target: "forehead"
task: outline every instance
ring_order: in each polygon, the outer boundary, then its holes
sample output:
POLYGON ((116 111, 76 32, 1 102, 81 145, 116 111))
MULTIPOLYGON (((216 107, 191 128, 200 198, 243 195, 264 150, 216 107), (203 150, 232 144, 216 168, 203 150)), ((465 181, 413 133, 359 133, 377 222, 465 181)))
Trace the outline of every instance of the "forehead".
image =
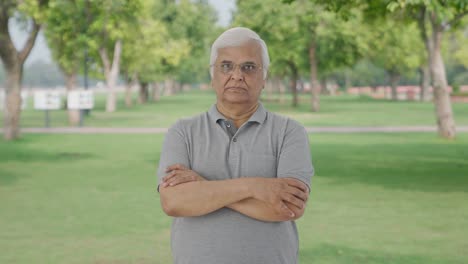
POLYGON ((259 44, 254 41, 250 41, 242 45, 230 47, 226 47, 218 49, 217 62, 226 61, 231 61, 237 63, 247 62, 248 61, 257 63, 261 64, 261 48, 259 44))

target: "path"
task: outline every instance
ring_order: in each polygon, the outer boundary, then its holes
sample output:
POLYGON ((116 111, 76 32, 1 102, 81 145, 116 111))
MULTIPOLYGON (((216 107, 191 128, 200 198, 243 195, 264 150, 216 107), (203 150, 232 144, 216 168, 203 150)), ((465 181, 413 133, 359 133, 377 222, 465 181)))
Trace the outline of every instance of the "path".
MULTIPOLYGON (((22 128, 20 132, 27 133, 36 133, 59 134, 151 134, 166 133, 168 129, 166 128, 114 128, 92 127, 59 127, 55 128, 22 128)), ((411 132, 436 132, 437 128, 434 126, 396 126, 374 127, 366 126, 360 127, 356 127, 306 127, 308 133, 388 133, 411 132)), ((468 132, 468 126, 458 126, 456 130, 458 132, 468 132)))

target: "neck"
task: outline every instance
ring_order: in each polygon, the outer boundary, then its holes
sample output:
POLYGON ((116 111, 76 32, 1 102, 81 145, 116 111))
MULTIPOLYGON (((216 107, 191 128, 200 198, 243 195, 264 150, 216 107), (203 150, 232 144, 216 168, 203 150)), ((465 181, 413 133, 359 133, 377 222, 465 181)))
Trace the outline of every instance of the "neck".
POLYGON ((245 105, 239 104, 229 105, 229 107, 227 107, 221 103, 219 101, 216 106, 217 106, 217 110, 225 117, 230 120, 232 120, 237 128, 238 128, 244 124, 255 112, 258 108, 259 105, 258 102, 248 107, 245 107, 245 105))

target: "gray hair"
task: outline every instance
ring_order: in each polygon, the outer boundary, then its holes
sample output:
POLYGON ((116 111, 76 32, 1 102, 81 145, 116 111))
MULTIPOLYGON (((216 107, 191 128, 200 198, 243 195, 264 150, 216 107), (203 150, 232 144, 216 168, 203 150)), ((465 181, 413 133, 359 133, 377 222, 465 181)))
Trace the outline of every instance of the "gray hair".
POLYGON ((263 75, 263 79, 266 79, 267 75, 268 68, 270 63, 267 46, 265 42, 261 39, 259 35, 253 31, 247 28, 243 27, 236 27, 227 30, 220 35, 214 42, 211 48, 210 65, 210 74, 213 79, 213 66, 217 58, 218 54, 218 49, 228 47, 235 47, 240 46, 244 44, 249 41, 253 40, 259 44, 261 48, 261 52, 263 75))

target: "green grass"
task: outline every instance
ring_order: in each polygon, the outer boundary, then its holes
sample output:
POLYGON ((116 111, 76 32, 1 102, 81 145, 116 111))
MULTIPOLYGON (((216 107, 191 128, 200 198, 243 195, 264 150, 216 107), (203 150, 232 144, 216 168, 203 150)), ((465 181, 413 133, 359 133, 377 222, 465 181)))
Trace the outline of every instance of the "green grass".
MULTIPOLYGON (((333 97, 327 96, 321 96, 321 111, 313 114, 310 110, 310 95, 302 95, 299 107, 292 108, 289 94, 281 104, 278 100, 270 100, 264 103, 269 110, 290 116, 306 126, 386 126, 427 125, 435 126, 434 105, 430 102, 397 102, 371 99, 371 98, 346 95, 333 97)), ((168 127, 182 116, 191 116, 207 110, 215 101, 215 94, 211 91, 192 91, 176 95, 162 97, 160 102, 143 105, 136 105, 131 109, 125 108, 123 94, 119 94, 118 109, 116 113, 108 113, 104 112, 105 96, 101 94, 96 95, 96 107, 84 121, 85 126, 108 127, 168 127)), ((44 127, 44 115, 43 111, 32 110, 32 103, 30 99, 29 106, 22 114, 21 127, 44 127)), ((453 107, 455 119, 458 125, 468 125, 468 105, 464 103, 454 103, 453 107)), ((50 111, 51 127, 60 127, 67 126, 67 116, 64 110, 50 111)), ((273 98, 278 99, 278 94, 273 98)))
MULTIPOLYGON (((157 193, 155 172, 163 135, 25 135, 17 142, 0 142, 0 263, 171 263, 170 248, 170 218, 162 214, 157 193)), ((311 195, 305 215, 298 221, 301 263, 415 263, 468 263, 468 166, 468 134, 460 134, 456 141, 444 141, 429 133, 391 134, 312 134, 309 139, 317 173, 313 180, 311 195)))

